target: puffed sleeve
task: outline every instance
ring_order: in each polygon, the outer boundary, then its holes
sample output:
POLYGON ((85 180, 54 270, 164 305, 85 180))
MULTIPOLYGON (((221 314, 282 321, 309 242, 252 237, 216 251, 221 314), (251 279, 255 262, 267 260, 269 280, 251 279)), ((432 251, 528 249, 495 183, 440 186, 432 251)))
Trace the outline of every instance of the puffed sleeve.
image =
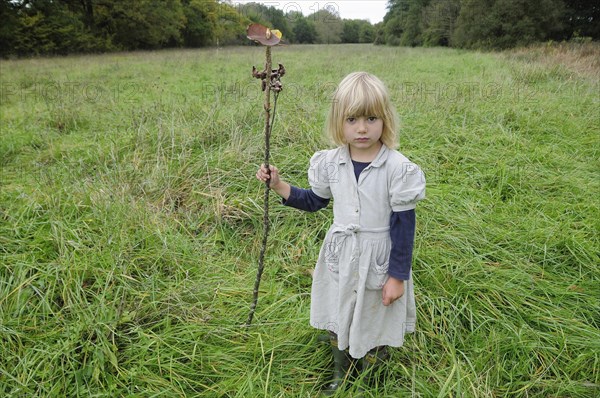
POLYGON ((425 198, 425 175, 418 165, 411 162, 404 162, 396 171, 392 179, 389 192, 390 198, 390 203, 393 211, 396 212, 410 210, 415 208, 417 202, 425 198))
POLYGON ((330 188, 330 178, 334 164, 327 162, 327 150, 317 152, 311 157, 308 172, 308 178, 312 191, 318 196, 324 199, 330 199, 332 196, 330 188))

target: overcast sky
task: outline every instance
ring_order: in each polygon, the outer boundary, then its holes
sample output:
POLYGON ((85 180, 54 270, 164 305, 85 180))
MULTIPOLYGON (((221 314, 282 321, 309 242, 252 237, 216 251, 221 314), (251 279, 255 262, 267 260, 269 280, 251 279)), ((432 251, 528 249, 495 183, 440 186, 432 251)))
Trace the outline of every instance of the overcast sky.
MULTIPOLYGON (((304 0, 274 0, 270 1, 253 1, 280 9, 285 12, 294 11, 301 11, 305 16, 326 8, 337 10, 343 19, 366 19, 374 24, 382 21, 386 11, 387 0, 344 0, 326 1, 304 0)), ((233 6, 237 5, 252 2, 251 0, 232 0, 233 6)))

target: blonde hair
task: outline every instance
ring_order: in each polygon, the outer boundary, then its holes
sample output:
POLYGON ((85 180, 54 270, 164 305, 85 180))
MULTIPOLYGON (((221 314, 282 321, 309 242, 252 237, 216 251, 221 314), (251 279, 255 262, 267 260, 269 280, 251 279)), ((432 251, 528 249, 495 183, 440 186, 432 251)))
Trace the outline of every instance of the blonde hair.
POLYGON ((397 144, 397 135, 398 117, 391 103, 388 91, 383 82, 375 76, 365 72, 355 72, 346 76, 340 83, 333 95, 332 101, 325 127, 326 133, 336 145, 341 146, 346 144, 343 132, 343 123, 347 117, 374 116, 383 120, 383 131, 380 139, 388 148, 395 148, 397 144))

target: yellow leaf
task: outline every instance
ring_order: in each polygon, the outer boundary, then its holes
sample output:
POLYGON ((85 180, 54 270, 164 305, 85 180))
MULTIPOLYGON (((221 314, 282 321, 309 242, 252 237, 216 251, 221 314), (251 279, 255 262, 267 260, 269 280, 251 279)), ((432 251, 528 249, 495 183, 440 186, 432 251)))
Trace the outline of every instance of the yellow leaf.
POLYGON ((282 37, 282 33, 278 30, 271 30, 271 33, 275 34, 280 40, 282 37))

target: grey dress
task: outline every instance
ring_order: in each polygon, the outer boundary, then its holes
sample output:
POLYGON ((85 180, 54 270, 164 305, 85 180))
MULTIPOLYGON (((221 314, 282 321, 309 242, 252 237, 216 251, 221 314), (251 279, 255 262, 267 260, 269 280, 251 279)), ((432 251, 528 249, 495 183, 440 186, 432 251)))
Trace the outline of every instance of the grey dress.
POLYGON ((348 146, 316 152, 310 160, 309 181, 314 193, 323 198, 333 198, 334 220, 325 237, 313 275, 310 322, 313 327, 331 331, 338 335, 338 347, 343 350, 349 348, 350 356, 361 359, 370 349, 384 345, 398 347, 403 345, 404 334, 415 330, 416 314, 412 274, 406 282, 404 295, 387 307, 382 304, 382 288, 389 277, 387 273, 391 246, 389 221, 392 212, 414 209, 417 202, 425 197, 425 179, 422 170, 400 153, 383 145, 375 159, 362 172, 357 183, 355 176, 348 146))

